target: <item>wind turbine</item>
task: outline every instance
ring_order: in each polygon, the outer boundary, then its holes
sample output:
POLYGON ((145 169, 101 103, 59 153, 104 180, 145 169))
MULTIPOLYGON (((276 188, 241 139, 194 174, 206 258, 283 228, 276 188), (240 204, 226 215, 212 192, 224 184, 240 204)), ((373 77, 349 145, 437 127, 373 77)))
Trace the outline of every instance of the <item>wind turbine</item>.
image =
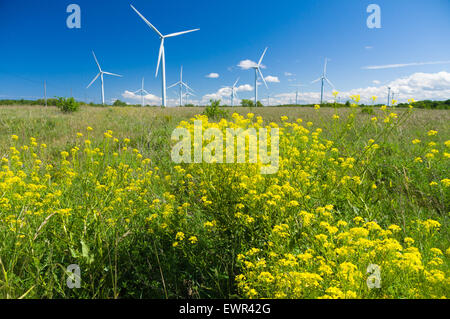
POLYGON ((268 87, 263 75, 261 71, 261 64, 266 52, 268 48, 266 47, 257 65, 252 67, 255 71, 255 107, 257 106, 258 98, 258 74, 260 75, 267 89, 268 89, 268 87))
POLYGON ((324 70, 322 76, 316 80, 315 80, 311 83, 317 83, 315 82, 321 81, 321 104, 323 103, 324 85, 324 81, 326 81, 334 90, 334 85, 330 82, 326 75, 326 71, 328 59, 326 57, 325 59, 324 70))
POLYGON ((162 106, 166 108, 166 85, 165 62, 165 54, 164 43, 165 39, 200 30, 201 29, 196 29, 185 31, 164 35, 157 30, 142 14, 131 5, 130 5, 133 10, 139 15, 144 22, 156 32, 160 38, 161 42, 159 52, 157 67, 155 77, 157 77, 159 69, 160 64, 162 64, 162 106))
POLYGON ((238 98, 236 91, 237 87, 237 83, 238 83, 240 78, 238 78, 233 85, 234 86, 228 87, 230 86, 225 86, 222 88, 227 88, 231 89, 230 100, 231 98, 231 106, 234 106, 234 99, 237 98, 238 98))
POLYGON ((186 91, 184 95, 185 97, 185 105, 187 105, 189 100, 188 101, 189 97, 190 96, 194 96, 196 95, 188 91, 186 91))
POLYGON ((102 70, 98 61, 95 55, 94 51, 92 51, 95 61, 99 69, 99 72, 89 85, 86 87, 88 88, 96 81, 99 76, 100 76, 101 80, 102 90, 102 104, 105 105, 104 88, 104 74, 109 75, 120 77, 123 77, 120 75, 108 72, 102 70))
POLYGON ((391 91, 391 87, 388 87, 388 99, 387 104, 388 108, 390 105, 391 97, 390 99, 391 91))
POLYGON ((182 106, 182 98, 183 94, 182 90, 184 86, 186 90, 187 93, 189 89, 190 90, 193 92, 194 92, 194 90, 190 88, 187 84, 183 82, 183 68, 181 65, 180 77, 180 81, 177 82, 168 87, 169 89, 176 86, 177 85, 179 85, 179 90, 180 90, 179 94, 180 102, 180 106, 182 106))
POLYGON ((304 85, 300 84, 296 84, 298 85, 291 85, 291 87, 295 87, 297 88, 296 91, 296 98, 295 102, 296 100, 295 104, 298 105, 298 101, 299 87, 304 87, 304 85))
POLYGON ((147 92, 144 88, 144 78, 142 78, 142 84, 141 89, 140 89, 133 93, 136 94, 142 95, 141 96, 141 104, 143 108, 144 106, 144 98, 145 94, 149 95, 150 93, 147 92))

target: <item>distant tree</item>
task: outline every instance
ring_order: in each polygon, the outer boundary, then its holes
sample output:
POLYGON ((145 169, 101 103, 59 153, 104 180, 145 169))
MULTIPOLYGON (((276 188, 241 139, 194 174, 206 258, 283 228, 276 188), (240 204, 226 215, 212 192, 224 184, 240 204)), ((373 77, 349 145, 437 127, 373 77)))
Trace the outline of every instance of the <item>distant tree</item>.
POLYGON ((254 107, 254 102, 252 100, 246 99, 242 99, 241 102, 241 106, 244 107, 254 107))
POLYGON ((79 110, 80 106, 80 104, 72 97, 68 98, 60 97, 59 96, 57 106, 62 112, 67 113, 71 113, 79 110))
POLYGON ((120 107, 127 106, 127 103, 124 102, 120 100, 116 100, 113 104, 113 106, 118 106, 120 107))

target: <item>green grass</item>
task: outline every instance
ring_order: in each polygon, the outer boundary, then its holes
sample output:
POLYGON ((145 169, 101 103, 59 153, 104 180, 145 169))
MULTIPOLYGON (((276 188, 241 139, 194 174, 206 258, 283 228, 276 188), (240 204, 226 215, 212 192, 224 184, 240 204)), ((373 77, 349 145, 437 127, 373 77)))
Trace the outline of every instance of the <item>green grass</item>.
MULTIPOLYGON (((312 212, 332 203, 336 217, 351 224, 358 215, 367 222, 376 220, 384 230, 393 223, 402 228, 396 238, 403 246, 405 237, 413 237, 425 263, 432 261, 431 248, 439 248, 445 254, 450 245, 449 222, 449 189, 440 181, 448 177, 449 166, 442 154, 450 152, 443 143, 450 139, 450 112, 446 110, 414 110, 411 115, 405 108, 395 110, 402 122, 391 127, 373 124, 371 120, 375 115, 381 123, 384 113, 379 109, 368 115, 359 109, 305 108, 227 108, 229 121, 234 111, 246 117, 249 112, 262 117, 266 124, 273 122, 283 126, 282 115, 294 122, 300 117, 305 127, 312 121, 311 131, 322 127, 321 143, 331 140, 342 158, 356 158, 355 168, 345 169, 308 155, 283 153, 294 148, 314 155, 316 145, 311 141, 301 144, 299 133, 289 132, 289 141, 282 145, 282 158, 292 158, 286 173, 260 178, 250 166, 227 165, 175 165, 170 158, 172 130, 182 122, 204 112, 204 108, 117 108, 82 107, 78 113, 62 114, 56 107, 0 106, 0 159, 8 159, 9 169, 25 183, 0 175, 0 230, 0 298, 158 298, 301 297, 314 298, 324 295, 326 288, 336 284, 332 277, 323 280, 323 288, 299 293, 261 283, 236 259, 240 255, 254 262, 264 257, 274 276, 292 271, 271 263, 268 256, 247 254, 254 247, 268 254, 268 239, 273 242, 273 252, 279 254, 299 254, 314 248, 317 254, 333 259, 303 235, 313 238, 319 233, 320 225, 306 229, 299 223, 298 210, 312 212), (83 272, 82 289, 69 290, 65 285, 65 267, 73 263, 80 264, 83 272), (276 207, 267 206, 268 198, 274 194, 273 186, 292 185, 292 193, 282 195, 276 207), (345 186, 334 184, 333 176, 361 176, 361 185, 345 186), (441 224, 439 232, 428 235, 416 222, 435 219, 441 224), (277 237, 271 229, 284 224, 289 226, 290 238, 277 237), (363 151, 370 138, 381 147, 370 156, 363 151), (241 212, 247 218, 256 220, 252 226, 236 217, 236 205, 242 205, 241 212), (436 161, 425 161, 425 154, 434 148, 439 150, 436 161), (117 144, 103 134, 109 129, 118 140, 117 144), (214 220, 218 223, 212 232, 204 224, 214 220), (20 151, 19 158, 13 159, 12 144, 20 151), (234 278, 241 273, 247 276, 239 285, 234 278), (307 187, 301 176, 306 171, 310 175, 307 187), (293 199, 302 205, 298 208, 287 206, 293 199), (198 236, 198 243, 189 244, 190 236, 198 236), (30 138, 35 138, 38 145, 34 148, 30 146, 30 138), (439 131, 435 137, 426 135, 429 130, 439 131), (61 158, 61 151, 67 151, 67 161, 61 158), (419 155, 425 163, 413 163, 419 155), (151 164, 141 163, 144 158, 151 158, 151 164), (32 152, 42 161, 36 165, 32 152), (89 139, 92 146, 85 147, 84 139, 89 139), (355 115, 354 121, 347 120, 352 111, 355 115), (334 113, 340 116, 339 121, 331 119, 334 113), (421 139, 419 146, 412 143, 413 139, 421 139), (46 143, 46 149, 39 149, 40 143, 46 143), (213 203, 205 205, 203 196, 213 203), (11 140, 12 135, 18 135, 18 141, 11 140), (424 148, 431 141, 437 145, 424 148)), ((364 298, 449 297, 449 258, 444 256, 439 269, 445 273, 446 280, 432 285, 427 273, 385 275, 385 286, 378 292, 346 287, 364 298)), ((354 256, 346 261, 355 263, 362 273, 367 261, 354 256)), ((332 160, 333 154, 327 150, 326 158, 332 160)))

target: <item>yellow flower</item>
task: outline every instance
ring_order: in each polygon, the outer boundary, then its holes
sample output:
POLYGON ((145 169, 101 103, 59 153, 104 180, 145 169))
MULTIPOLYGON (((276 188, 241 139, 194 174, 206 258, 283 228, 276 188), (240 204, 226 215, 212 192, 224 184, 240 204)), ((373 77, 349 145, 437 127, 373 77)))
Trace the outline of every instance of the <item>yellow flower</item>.
POLYGON ((191 236, 191 238, 190 236, 188 240, 192 243, 190 244, 194 244, 198 242, 198 240, 196 236, 191 236))
POLYGON ((184 240, 185 236, 186 235, 182 232, 178 232, 175 237, 175 239, 182 241, 184 240))

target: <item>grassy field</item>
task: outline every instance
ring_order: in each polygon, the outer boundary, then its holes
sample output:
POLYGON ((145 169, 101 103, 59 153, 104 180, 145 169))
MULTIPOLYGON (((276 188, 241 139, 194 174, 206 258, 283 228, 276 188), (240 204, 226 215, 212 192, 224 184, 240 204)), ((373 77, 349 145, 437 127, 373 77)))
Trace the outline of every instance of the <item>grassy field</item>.
MULTIPOLYGON (((280 168, 275 175, 261 176, 253 164, 174 164, 170 157, 172 132, 179 124, 191 128, 190 118, 203 112, 203 108, 112 108, 84 107, 74 114, 63 114, 55 107, 0 107, 0 269, 0 298, 369 298, 450 298, 449 167, 450 112, 446 110, 377 109, 374 114, 366 114, 358 108, 339 109, 325 108, 227 108, 229 115, 221 122, 222 128, 234 125, 246 128, 268 125, 281 127, 280 168), (81 289, 68 289, 66 267, 75 263, 81 267, 81 289), (376 265, 380 275, 367 269, 369 265, 376 265), (379 287, 373 288, 367 281, 378 281, 379 287)), ((205 128, 221 120, 203 119, 205 128)))

